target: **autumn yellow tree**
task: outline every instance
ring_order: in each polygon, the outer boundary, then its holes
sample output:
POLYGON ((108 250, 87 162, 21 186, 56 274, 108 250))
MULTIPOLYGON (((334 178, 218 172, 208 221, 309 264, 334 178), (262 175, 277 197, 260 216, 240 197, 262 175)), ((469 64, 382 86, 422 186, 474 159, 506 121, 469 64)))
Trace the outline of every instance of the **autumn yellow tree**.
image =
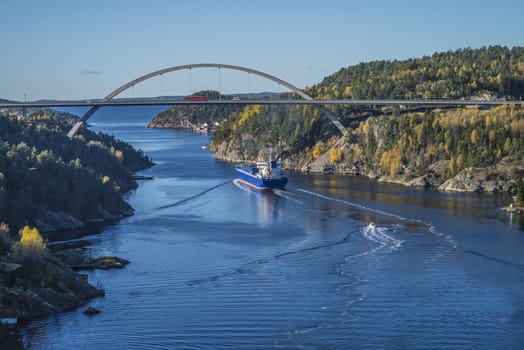
POLYGON ((371 126, 369 120, 367 120, 360 124, 361 129, 363 134, 367 135, 369 133, 371 126))
POLYGON ((389 170, 391 175, 394 175, 400 173, 402 164, 402 159, 400 155, 396 154, 392 159, 391 163, 390 164, 390 168, 389 170))
POLYGON ((433 145, 431 145, 427 147, 427 150, 425 156, 426 159, 432 160, 436 157, 437 153, 437 148, 433 145))
POLYGON ((494 130, 490 130, 488 135, 490 143, 492 143, 493 144, 496 140, 496 131, 494 130))
POLYGON ((402 165, 402 157, 400 153, 395 148, 391 150, 384 152, 381 157, 380 161, 380 165, 383 170, 388 172, 391 176, 400 173, 402 165))
POLYGON ((452 156, 449 162, 448 167, 449 171, 451 175, 455 175, 456 171, 457 171, 456 162, 453 156, 452 156))
POLYGON ((120 161, 124 160, 123 159, 123 152, 114 148, 115 147, 111 146, 110 151, 110 153, 114 156, 120 161))
POLYGON ((343 91, 343 97, 346 98, 351 98, 352 91, 351 86, 349 86, 349 85, 345 87, 343 91))
POLYGON ((354 144, 352 152, 352 159, 355 161, 359 159, 363 153, 363 151, 359 144, 354 144))
POLYGON ((314 146, 312 152, 313 158, 316 159, 325 152, 325 145, 323 141, 319 140, 314 146))
POLYGON ((471 133, 471 141, 473 144, 477 144, 478 140, 478 134, 476 130, 477 129, 473 129, 471 133))
POLYGON ((27 248, 40 250, 45 248, 46 246, 45 242, 40 233, 38 229, 35 227, 24 226, 20 232, 20 242, 23 248, 27 248))
POLYGON ((116 150, 114 154, 117 159, 121 161, 123 160, 123 152, 119 150, 116 150))
POLYGON ((337 163, 341 161, 342 159, 343 154, 341 149, 337 147, 332 147, 330 150, 330 161, 333 163, 337 163))
POLYGON ((461 154, 459 154, 456 159, 455 164, 457 172, 458 171, 462 169, 464 164, 463 155, 461 154))

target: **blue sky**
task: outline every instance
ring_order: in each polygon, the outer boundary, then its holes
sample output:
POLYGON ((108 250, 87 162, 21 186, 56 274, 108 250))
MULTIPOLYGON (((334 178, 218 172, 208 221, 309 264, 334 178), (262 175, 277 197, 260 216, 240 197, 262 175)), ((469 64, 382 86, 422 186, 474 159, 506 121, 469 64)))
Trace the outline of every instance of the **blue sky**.
MULTIPOLYGON (((163 68, 184 64, 210 62, 245 66, 274 75, 301 88, 315 84, 343 67, 377 59, 403 59, 467 47, 476 48, 489 45, 524 46, 524 0, 475 1, 371 0, 362 1, 340 0, 260 0, 256 1, 210 0, 142 0, 91 0, 87 1, 75 0, 1 0, 0 5, 0 40, 2 51, 0 55, 0 97, 15 100, 51 98, 55 99, 100 98, 123 84, 141 75, 163 68)), ((182 95, 202 89, 220 89, 222 93, 286 90, 276 84, 244 73, 211 69, 174 72, 145 82, 126 92, 122 96, 182 95)))

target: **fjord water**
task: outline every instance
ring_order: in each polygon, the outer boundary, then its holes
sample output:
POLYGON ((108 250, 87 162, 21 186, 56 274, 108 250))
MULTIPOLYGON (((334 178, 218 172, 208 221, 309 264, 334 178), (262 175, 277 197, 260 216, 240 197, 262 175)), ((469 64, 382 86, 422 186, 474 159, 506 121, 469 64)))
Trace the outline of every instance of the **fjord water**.
POLYGON ((210 137, 189 132, 144 128, 158 108, 102 108, 92 119, 92 128, 116 135, 144 151, 158 165, 141 173, 154 176, 155 180, 141 181, 138 189, 126 195, 126 200, 136 209, 135 215, 86 238, 92 243, 88 250, 93 255, 116 255, 132 261, 122 270, 88 271, 90 282, 104 284, 106 296, 90 302, 102 313, 89 317, 82 314, 83 308, 33 322, 23 330, 24 343, 32 349, 254 349, 271 348, 294 349, 524 349, 524 228, 521 220, 498 209, 510 201, 504 195, 439 193, 374 182, 363 178, 290 173, 288 189, 271 192, 257 192, 234 182, 234 165, 214 160, 207 148, 210 137))

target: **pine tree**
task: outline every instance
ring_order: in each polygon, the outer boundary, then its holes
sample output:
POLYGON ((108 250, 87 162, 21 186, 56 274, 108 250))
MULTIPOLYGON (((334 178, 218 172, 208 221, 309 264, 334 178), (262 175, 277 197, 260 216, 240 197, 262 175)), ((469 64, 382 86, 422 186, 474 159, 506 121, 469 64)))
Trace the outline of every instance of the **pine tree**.
POLYGON ((524 198, 524 187, 523 182, 521 177, 519 175, 519 178, 517 182, 517 187, 515 199, 515 204, 519 206, 522 205, 524 198))

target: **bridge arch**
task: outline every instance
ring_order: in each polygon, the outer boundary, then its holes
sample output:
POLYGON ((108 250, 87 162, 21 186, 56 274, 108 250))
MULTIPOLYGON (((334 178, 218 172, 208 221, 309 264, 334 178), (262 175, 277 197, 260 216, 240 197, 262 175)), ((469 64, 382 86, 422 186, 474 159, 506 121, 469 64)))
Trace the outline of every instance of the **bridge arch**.
MULTIPOLYGON (((284 86, 291 90, 306 100, 313 100, 313 98, 295 86, 281 79, 269 74, 249 68, 241 66, 215 63, 198 63, 192 64, 180 65, 158 70, 141 76, 121 86, 110 93, 102 99, 103 102, 107 102, 126 90, 141 82, 156 76, 162 75, 171 72, 188 69, 199 68, 223 68, 233 70, 242 71, 260 76, 284 86)), ((73 137, 81 126, 101 107, 99 106, 92 106, 72 128, 68 133, 68 137, 73 137)), ((317 106, 332 123, 345 135, 347 131, 334 115, 322 106, 317 106)))

